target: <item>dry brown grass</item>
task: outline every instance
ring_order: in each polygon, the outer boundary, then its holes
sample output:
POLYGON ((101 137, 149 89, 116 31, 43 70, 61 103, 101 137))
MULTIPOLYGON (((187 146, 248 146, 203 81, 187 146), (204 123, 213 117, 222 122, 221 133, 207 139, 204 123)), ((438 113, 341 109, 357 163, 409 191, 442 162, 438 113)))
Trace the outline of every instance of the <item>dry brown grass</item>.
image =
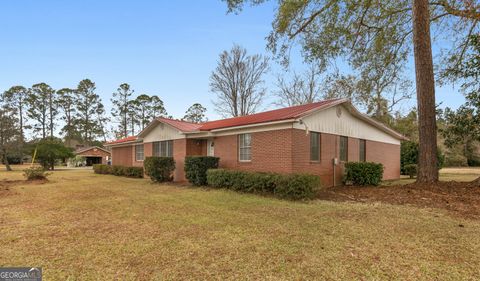
MULTIPOLYGON (((9 188, 10 196, 0 196, 0 266, 43 266, 46 280, 111 280, 246 279, 281 279, 374 280, 397 279, 418 280, 473 280, 480 275, 480 221, 451 217, 446 211, 375 203, 370 204, 318 201, 307 203, 297 203, 225 191, 152 184, 147 180, 98 175, 86 170, 54 171, 49 183, 41 185, 18 185, 9 188)), ((1 171, 0 179, 22 179, 21 172, 6 173, 1 171)))

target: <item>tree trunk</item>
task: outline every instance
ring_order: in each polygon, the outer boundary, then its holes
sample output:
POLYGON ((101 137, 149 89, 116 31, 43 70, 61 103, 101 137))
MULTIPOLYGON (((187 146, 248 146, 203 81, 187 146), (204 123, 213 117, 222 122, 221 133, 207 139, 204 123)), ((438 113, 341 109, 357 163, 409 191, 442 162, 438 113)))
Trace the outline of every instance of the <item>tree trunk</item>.
POLYGON ((418 183, 433 183, 438 181, 437 156, 437 136, 435 98, 435 91, 431 42, 429 17, 428 0, 413 0, 413 36, 416 79, 416 86, 419 126, 419 156, 418 160, 419 168, 417 179, 418 183))
POLYGON ((5 148, 2 152, 4 162, 6 169, 6 171, 12 171, 12 169, 9 163, 7 155, 5 148))

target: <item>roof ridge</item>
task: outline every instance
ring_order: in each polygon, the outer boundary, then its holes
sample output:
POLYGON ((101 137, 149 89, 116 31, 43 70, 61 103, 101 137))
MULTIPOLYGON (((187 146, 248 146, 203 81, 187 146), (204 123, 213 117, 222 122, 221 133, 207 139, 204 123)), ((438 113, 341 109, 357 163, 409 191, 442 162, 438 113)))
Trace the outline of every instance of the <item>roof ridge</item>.
POLYGON ((200 125, 204 123, 197 123, 183 120, 179 119, 176 119, 164 117, 157 117, 156 119, 170 120, 171 121, 182 122, 194 125, 200 125))
POLYGON ((228 120, 250 116, 256 115, 259 114, 269 113, 275 111, 292 109, 301 107, 312 106, 312 105, 328 103, 341 100, 345 99, 343 98, 335 98, 333 99, 328 99, 314 102, 291 106, 278 108, 259 112, 246 115, 231 117, 226 118, 222 119, 213 120, 202 123, 200 124, 205 124, 213 122, 228 120))

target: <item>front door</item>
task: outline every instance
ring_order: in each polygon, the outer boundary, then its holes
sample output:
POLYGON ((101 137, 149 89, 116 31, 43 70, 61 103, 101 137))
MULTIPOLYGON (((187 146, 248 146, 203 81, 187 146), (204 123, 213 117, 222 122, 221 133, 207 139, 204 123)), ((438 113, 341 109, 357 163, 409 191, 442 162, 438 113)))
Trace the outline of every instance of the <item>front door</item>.
POLYGON ((207 156, 214 156, 214 144, 213 139, 209 139, 208 141, 207 139, 207 156))

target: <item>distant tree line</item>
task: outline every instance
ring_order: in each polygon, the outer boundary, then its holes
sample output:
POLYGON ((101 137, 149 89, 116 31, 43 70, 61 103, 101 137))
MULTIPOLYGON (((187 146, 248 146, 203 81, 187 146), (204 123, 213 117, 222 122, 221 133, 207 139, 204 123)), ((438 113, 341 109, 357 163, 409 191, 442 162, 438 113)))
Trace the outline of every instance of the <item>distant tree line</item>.
MULTIPOLYGON (((74 148, 77 144, 86 146, 91 145, 101 145, 111 138, 121 138, 137 134, 147 126, 154 119, 160 117, 173 117, 168 115, 163 102, 159 96, 155 95, 141 94, 134 97, 134 91, 128 83, 122 83, 112 95, 111 117, 107 115, 104 103, 98 93, 94 82, 88 79, 84 79, 78 83, 77 88, 63 88, 56 90, 46 83, 38 83, 28 87, 18 85, 12 87, 0 94, 0 162, 5 163, 9 170, 9 161, 20 162, 24 155, 31 155, 33 148, 37 148, 46 168, 53 168, 53 159, 66 158, 71 156, 66 148, 74 148)), ((197 123, 206 121, 205 114, 206 110, 200 103, 196 103, 186 110, 183 120, 197 123)))

